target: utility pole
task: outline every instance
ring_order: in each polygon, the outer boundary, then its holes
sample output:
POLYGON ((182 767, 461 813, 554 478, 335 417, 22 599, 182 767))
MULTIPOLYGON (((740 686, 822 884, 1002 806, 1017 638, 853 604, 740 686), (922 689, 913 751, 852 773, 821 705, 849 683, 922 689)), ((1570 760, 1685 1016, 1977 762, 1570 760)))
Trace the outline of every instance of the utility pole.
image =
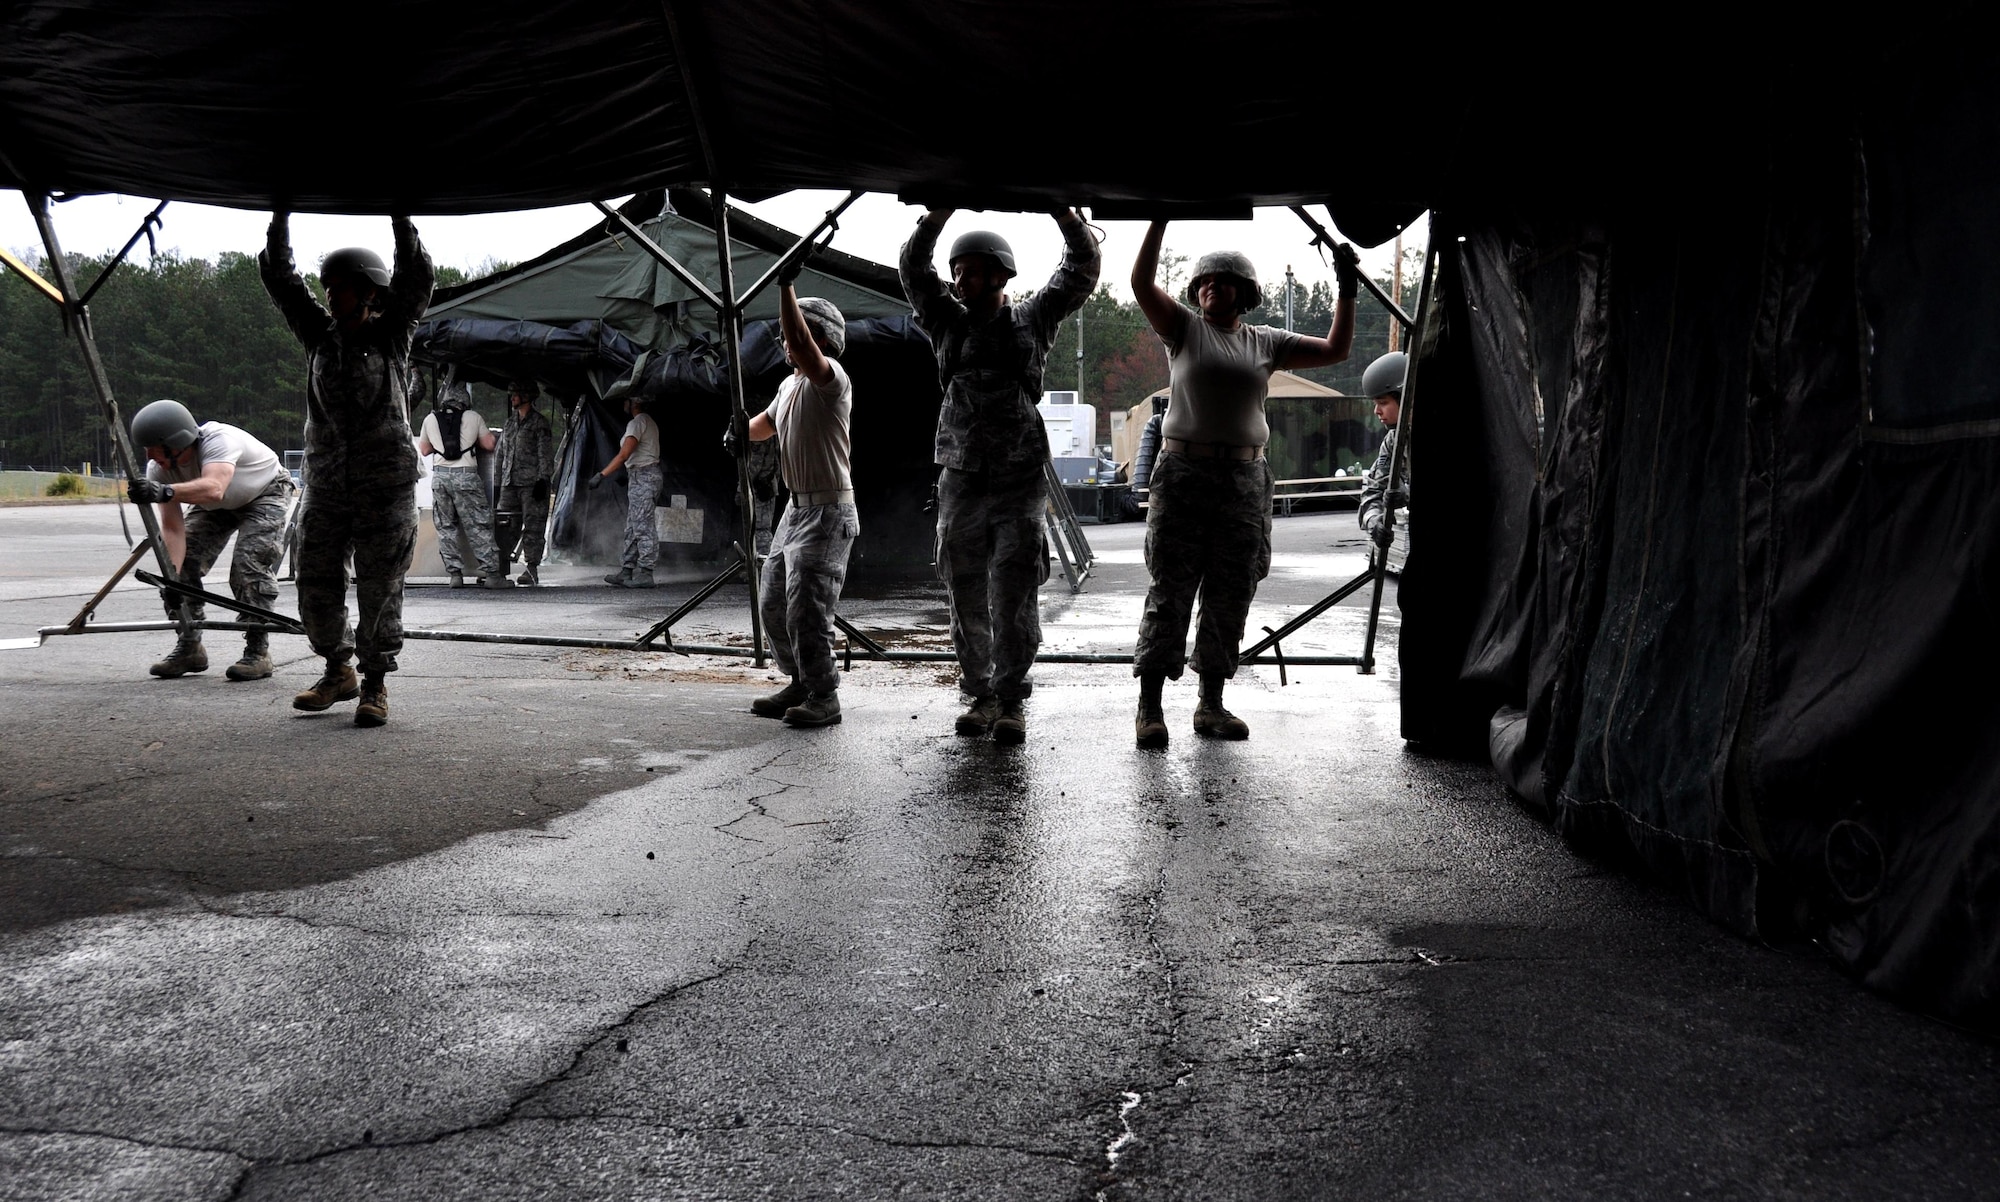
MULTIPOLYGON (((1402 234, 1399 229, 1394 242, 1391 295, 1399 305, 1403 302, 1401 265, 1403 256, 1403 245, 1402 234)), ((1399 350, 1401 331, 1399 322, 1392 320, 1388 322, 1388 350, 1392 352, 1399 350)))
POLYGON ((1077 380, 1077 403, 1083 403, 1084 377, 1083 320, 1083 313, 1080 307, 1076 315, 1077 341, 1076 357, 1077 380))
POLYGON ((1284 319, 1284 329, 1288 332, 1294 331, 1294 289, 1295 285, 1292 267, 1288 263, 1285 278, 1284 319))

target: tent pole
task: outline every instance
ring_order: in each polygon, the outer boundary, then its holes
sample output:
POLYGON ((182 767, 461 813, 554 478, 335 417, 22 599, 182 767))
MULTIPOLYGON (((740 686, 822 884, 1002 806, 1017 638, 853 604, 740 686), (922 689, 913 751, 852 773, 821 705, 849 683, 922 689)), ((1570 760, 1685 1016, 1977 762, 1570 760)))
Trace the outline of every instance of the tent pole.
MULTIPOLYGON (((592 201, 594 205, 615 223, 651 257, 668 270, 679 281, 720 314, 726 306, 726 302, 668 252, 649 237, 625 215, 612 209, 601 201, 592 201)), ((725 267, 725 293, 728 287, 727 271, 725 267)))
POLYGON ((796 240, 739 299, 739 304, 745 308, 772 283, 786 263, 799 254, 824 231, 837 227, 837 218, 864 194, 860 189, 851 191, 836 207, 828 211, 813 229, 796 240))
MULTIPOLYGON (((1384 516, 1384 525, 1394 533, 1393 497, 1405 476, 1412 434, 1412 405, 1418 368, 1425 350, 1424 339, 1432 306, 1437 258, 1437 218, 1434 211, 1429 218, 1424 272, 1417 297, 1417 318, 1411 329, 1410 348, 1405 381, 1399 405, 1398 435, 1391 460, 1384 516)), ((1377 547, 1375 557, 1376 569, 1360 672, 1372 675, 1374 668, 1374 646, 1379 623, 1384 583, 1387 573, 1387 548, 1377 547)))
MULTIPOLYGON (((1357 272, 1359 283, 1407 330, 1414 327, 1416 321, 1373 280, 1364 273, 1357 272)), ((1290 208, 1315 234, 1312 245, 1333 248, 1336 244, 1335 237, 1302 206, 1294 205, 1290 208)), ((1397 275, 1400 280, 1400 259, 1397 265, 1397 275)))
MULTIPOLYGON (((711 191, 719 260, 719 286, 725 302, 719 314, 728 368, 732 419, 740 432, 749 422, 740 346, 744 333, 742 308, 735 294, 726 190, 717 184, 711 191)), ((765 667, 766 651, 759 593, 760 575, 755 539, 755 500, 749 461, 749 448, 746 442, 737 446, 741 538, 746 561, 754 663, 759 670, 765 667)))
MULTIPOLYGON (((75 331, 87 372, 97 396, 101 417, 107 426, 114 454, 127 481, 140 479, 141 468, 98 351, 88 309, 79 297, 55 230, 48 196, 41 194, 23 195, 41 237, 48 260, 47 266, 63 299, 66 323, 75 331)), ((176 573, 153 505, 136 505, 162 577, 175 578, 176 573)), ((185 604, 180 607, 179 629, 185 633, 195 629, 185 604)))

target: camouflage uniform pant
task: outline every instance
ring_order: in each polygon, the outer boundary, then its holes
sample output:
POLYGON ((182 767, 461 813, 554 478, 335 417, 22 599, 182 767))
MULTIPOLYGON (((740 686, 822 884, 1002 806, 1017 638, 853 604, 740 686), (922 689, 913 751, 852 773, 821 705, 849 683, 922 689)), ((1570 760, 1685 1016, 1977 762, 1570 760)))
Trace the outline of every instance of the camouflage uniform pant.
MULTIPOLYGON (((238 509, 209 510, 188 506, 184 518, 185 550, 176 576, 180 583, 201 589, 204 576, 216 562, 232 535, 236 540, 229 573, 230 594, 239 601, 273 610, 280 595, 275 573, 283 556, 287 511, 293 484, 283 475, 261 494, 238 509)), ((181 600, 176 595, 162 592, 168 616, 177 618, 181 600)), ((206 617, 204 603, 190 600, 190 616, 198 622, 206 617)), ((249 642, 262 647, 268 636, 252 632, 249 642)))
POLYGON ((522 556, 528 566, 535 567, 543 559, 550 504, 547 494, 537 500, 534 486, 505 486, 500 489, 498 508, 501 512, 518 514, 521 522, 520 545, 522 556))
POLYGON ((432 473, 433 515, 440 555, 448 572, 461 573, 463 566, 459 537, 461 530, 479 563, 481 573, 488 576, 500 576, 502 566, 494 537, 492 516, 483 479, 475 467, 438 467, 432 473))
POLYGON ((1233 677, 1248 613, 1260 581, 1268 574, 1271 558, 1272 479, 1266 462, 1190 458, 1172 452, 1159 455, 1150 482, 1145 558, 1151 577, 1135 651, 1134 675, 1157 673, 1177 680, 1182 674, 1187 631, 1198 592, 1202 609, 1191 663, 1198 675, 1233 677))
POLYGON ((399 484, 374 492, 342 494, 316 487, 308 496, 300 524, 297 581, 300 615, 313 650, 335 664, 357 658, 363 672, 393 672, 403 640, 402 611, 404 580, 414 549, 418 522, 413 484, 399 484), (353 556, 359 623, 350 629, 346 604, 346 560, 353 556))
POLYGON ((1038 588, 1049 576, 1045 528, 1046 489, 1041 473, 996 489, 982 475, 946 468, 940 474, 937 568, 950 593, 952 641, 961 667, 960 689, 969 696, 1017 700, 1033 691, 1028 676, 1041 640, 1038 588))
POLYGON ((849 504, 788 506, 773 536, 769 556, 763 563, 760 579, 760 600, 764 629, 779 669, 820 695, 834 692, 841 682, 833 652, 834 614, 844 581, 849 553, 860 528, 856 506, 849 504))
POLYGON ((623 568, 651 570, 656 565, 658 533, 657 501, 663 485, 663 470, 655 464, 628 470, 627 501, 628 507, 621 560, 623 568))

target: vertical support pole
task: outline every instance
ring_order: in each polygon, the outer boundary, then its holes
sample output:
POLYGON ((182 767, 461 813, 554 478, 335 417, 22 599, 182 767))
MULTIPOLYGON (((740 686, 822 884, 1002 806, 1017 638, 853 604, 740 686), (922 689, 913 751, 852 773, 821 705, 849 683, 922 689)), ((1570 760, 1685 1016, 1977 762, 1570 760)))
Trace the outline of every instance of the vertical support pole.
MULTIPOLYGON (((1404 478, 1412 431, 1412 407, 1418 366, 1425 349, 1424 340, 1430 324, 1435 269, 1439 252, 1437 241, 1438 222, 1434 211, 1429 220, 1424 270, 1419 289, 1415 319, 1410 332, 1409 359, 1400 403, 1397 440, 1391 460, 1387 490, 1393 496, 1404 478)), ((1360 672, 1371 675, 1374 670, 1374 651, 1387 568, 1387 549, 1378 546, 1375 550, 1375 573, 1360 672)), ((1394 506, 1385 507, 1384 522, 1394 532, 1394 506)))
MULTIPOLYGON (((74 279, 58 242, 47 195, 36 194, 24 196, 41 237, 48 260, 48 268, 62 295, 66 321, 75 332, 119 468, 128 481, 139 479, 142 467, 118 407, 105 369, 98 352, 88 309, 79 298, 74 279)), ((177 577, 153 507, 139 504, 138 509, 162 576, 171 579, 177 577)), ((178 622, 184 633, 193 627, 183 601, 178 622)))
MULTIPOLYGON (((733 418, 739 430, 749 422, 741 356, 741 344, 744 332, 743 313, 735 293, 726 190, 718 185, 711 190, 719 259, 719 291, 724 303, 718 315, 725 346, 733 418)), ((766 652, 759 592, 761 574, 755 548, 755 498, 751 479, 747 446, 738 447, 740 530, 749 570, 747 576, 755 667, 766 667, 766 652)))

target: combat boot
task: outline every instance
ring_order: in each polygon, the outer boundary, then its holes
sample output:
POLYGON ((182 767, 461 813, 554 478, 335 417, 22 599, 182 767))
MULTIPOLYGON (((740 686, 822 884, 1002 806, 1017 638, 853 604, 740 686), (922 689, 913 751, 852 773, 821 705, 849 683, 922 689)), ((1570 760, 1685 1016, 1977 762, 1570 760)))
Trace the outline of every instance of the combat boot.
POLYGON ((1001 711, 1001 704, 996 697, 976 698, 967 710, 956 719, 955 726, 956 733, 963 736, 978 737, 986 735, 992 728, 1001 711))
POLYGON ((1222 704, 1223 677, 1203 677, 1200 697, 1193 716, 1193 727, 1196 734, 1231 740, 1242 740, 1249 738, 1249 729, 1245 722, 1228 711, 1222 704))
POLYGON ((617 572, 602 577, 606 583, 616 587, 627 587, 633 575, 633 569, 625 568, 617 572))
POLYGON ((651 589, 656 587, 653 570, 645 568, 638 568, 633 570, 624 587, 632 589, 651 589))
POLYGON ((360 687, 360 699, 354 716, 354 725, 358 727, 379 727, 386 724, 388 717, 388 703, 385 677, 383 673, 372 672, 365 674, 360 687))
POLYGON ((1249 729, 1245 722, 1222 706, 1219 700, 1214 701, 1204 698, 1198 702, 1193 715, 1193 727, 1196 734, 1231 740, 1242 740, 1249 738, 1249 729))
POLYGON ((529 563, 525 568, 516 578, 516 584, 524 586, 539 586, 537 564, 529 563))
POLYGON ((448 570, 447 578, 449 587, 454 588, 459 588, 464 587, 464 578, 462 572, 458 569, 454 568, 448 570))
POLYGON ((242 682, 268 678, 272 675, 273 667, 268 651, 268 636, 260 632, 247 635, 243 656, 224 671, 229 680, 242 682))
POLYGON ((1141 693, 1135 720, 1136 746, 1145 749, 1163 749, 1168 745, 1169 737, 1163 714, 1162 695, 1164 680, 1162 675, 1148 673, 1141 676, 1141 693))
POLYGON ((481 585, 488 589, 506 589, 514 587, 514 581, 501 572, 497 571, 483 576, 481 585))
POLYGON ((751 711, 758 716, 777 719, 785 718, 790 709, 805 702, 810 697, 810 689, 800 681, 794 680, 777 692, 754 699, 751 705, 751 711))
POLYGON ((1026 737, 1025 716, 1023 702, 1017 698, 1000 702, 998 716, 993 720, 991 728, 993 737, 997 744, 1018 745, 1024 742, 1026 737))
POLYGON ((1142 702, 1138 708, 1135 720, 1136 747, 1147 749, 1164 749, 1169 743, 1169 734, 1161 708, 1157 706, 1149 707, 1142 702))
POLYGON ((199 631, 192 631, 180 636, 172 652, 164 659, 153 664, 149 670, 153 676, 165 679, 177 678, 186 674, 203 672, 209 667, 199 631))
POLYGON ((359 683, 353 668, 345 663, 329 663, 319 681, 309 689, 296 695, 293 703, 294 709, 310 712, 324 711, 336 703, 356 697, 359 693, 359 683))
POLYGON ((785 711, 784 720, 787 725, 798 727, 818 727, 838 724, 842 721, 837 691, 825 694, 810 693, 804 702, 785 711))

